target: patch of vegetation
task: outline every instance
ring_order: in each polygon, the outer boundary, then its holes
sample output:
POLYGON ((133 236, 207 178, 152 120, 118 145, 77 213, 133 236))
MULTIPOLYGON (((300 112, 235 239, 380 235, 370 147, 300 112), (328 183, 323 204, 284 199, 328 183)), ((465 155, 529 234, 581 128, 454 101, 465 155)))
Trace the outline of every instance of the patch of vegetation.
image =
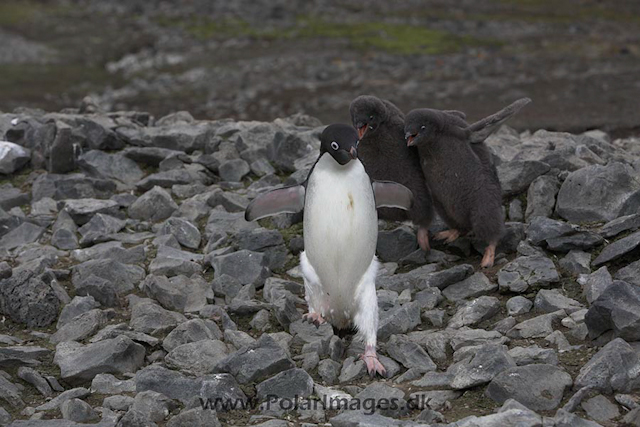
POLYGON ((29 23, 34 21, 38 14, 45 13, 56 13, 62 10, 62 6, 52 4, 45 2, 37 2, 29 0, 5 0, 0 3, 0 26, 11 27, 29 23))
POLYGON ((298 18, 295 26, 282 28, 257 28, 245 21, 240 20, 182 19, 159 17, 156 21, 159 25, 181 28, 194 37, 201 40, 216 38, 249 37, 270 40, 302 38, 342 38, 348 40, 354 49, 376 49, 402 55, 417 54, 440 54, 457 52, 466 46, 474 46, 500 43, 496 40, 480 39, 468 36, 458 36, 448 32, 430 29, 425 27, 377 22, 353 22, 341 23, 331 22, 315 17, 304 16, 298 18))

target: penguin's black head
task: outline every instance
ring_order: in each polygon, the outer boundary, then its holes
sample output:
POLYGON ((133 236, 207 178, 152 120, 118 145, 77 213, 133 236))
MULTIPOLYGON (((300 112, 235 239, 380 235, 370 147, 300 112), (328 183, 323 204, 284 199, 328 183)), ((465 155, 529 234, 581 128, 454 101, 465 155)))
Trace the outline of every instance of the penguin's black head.
POLYGON ((464 121, 460 116, 442 111, 424 108, 413 110, 407 114, 405 121, 405 138, 407 142, 407 146, 416 146, 424 144, 437 142, 441 136, 453 136, 461 139, 465 138, 467 132, 464 121))
POLYGON ((341 165, 345 165, 350 161, 357 158, 357 147, 359 142, 357 132, 351 127, 344 124, 333 124, 326 127, 322 133, 320 138, 321 142, 320 154, 327 152, 341 165))
POLYGON ((388 111, 383 101, 375 96, 362 95, 353 100, 350 106, 350 112, 353 126, 357 129, 359 138, 362 139, 367 134, 373 134, 388 117, 388 111))

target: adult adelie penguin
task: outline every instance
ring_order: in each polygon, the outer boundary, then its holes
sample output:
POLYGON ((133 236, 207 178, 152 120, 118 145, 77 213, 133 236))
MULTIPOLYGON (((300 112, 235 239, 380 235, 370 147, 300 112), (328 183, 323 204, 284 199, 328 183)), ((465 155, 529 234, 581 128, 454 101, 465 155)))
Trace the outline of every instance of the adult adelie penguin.
POLYGON ((404 115, 395 105, 388 101, 380 99, 374 96, 364 95, 358 97, 351 102, 350 111, 353 126, 357 129, 360 139, 359 153, 366 171, 372 179, 395 181, 404 185, 414 193, 414 203, 411 209, 406 213, 393 209, 385 209, 380 211, 380 218, 398 221, 409 219, 418 227, 417 238, 420 248, 425 251, 429 250, 428 228, 433 218, 433 206, 430 191, 426 184, 421 168, 417 150, 411 147, 407 147, 404 140, 404 115))
POLYGON ((429 109, 412 110, 405 118, 405 135, 408 146, 418 146, 424 175, 433 195, 434 205, 438 213, 451 229, 440 233, 435 237, 453 241, 460 235, 473 231, 476 237, 487 244, 481 263, 481 267, 491 267, 494 262, 496 247, 504 232, 504 224, 502 216, 502 197, 500 184, 495 167, 490 160, 490 154, 483 142, 501 124, 531 101, 527 97, 514 103, 497 113, 471 125, 467 124, 462 115, 449 112, 429 109))
POLYGON ((340 329, 345 328, 352 324, 357 328, 359 337, 365 342, 365 351, 362 357, 370 374, 385 374, 385 369, 377 357, 376 346, 378 319, 378 308, 375 284, 378 263, 375 253, 377 238, 377 207, 389 207, 409 209, 412 203, 412 192, 404 186, 391 182, 372 182, 358 158, 358 134, 348 125, 334 124, 327 127, 321 135, 320 155, 305 182, 301 185, 274 190, 254 199, 246 209, 245 216, 246 220, 253 220, 283 212, 297 212, 304 209, 304 219, 303 230, 305 251, 300 254, 300 263, 304 278, 306 299, 310 310, 303 318, 318 325, 328 322, 340 329))

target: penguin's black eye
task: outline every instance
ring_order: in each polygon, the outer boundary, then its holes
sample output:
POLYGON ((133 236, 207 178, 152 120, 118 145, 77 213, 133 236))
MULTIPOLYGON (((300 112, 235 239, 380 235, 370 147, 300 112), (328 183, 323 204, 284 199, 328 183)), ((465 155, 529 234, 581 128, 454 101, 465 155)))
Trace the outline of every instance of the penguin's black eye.
POLYGON ((425 130, 426 128, 426 126, 421 126, 421 130, 425 130))
POLYGON ((368 118, 371 120, 375 119, 374 118, 374 116, 372 115, 368 118))
POLYGON ((333 141, 330 145, 333 150, 338 150, 339 146, 337 142, 333 141))

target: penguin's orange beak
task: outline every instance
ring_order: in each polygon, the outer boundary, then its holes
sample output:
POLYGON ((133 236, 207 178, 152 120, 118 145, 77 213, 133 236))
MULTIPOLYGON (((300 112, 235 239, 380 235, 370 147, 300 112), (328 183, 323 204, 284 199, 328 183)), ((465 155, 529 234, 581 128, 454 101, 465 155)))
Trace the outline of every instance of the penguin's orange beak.
POLYGON ((409 147, 414 145, 414 143, 415 135, 410 135, 406 137, 407 142, 407 146, 409 147))
POLYGON ((368 128, 368 126, 369 125, 365 124, 364 125, 358 128, 358 133, 359 139, 363 139, 362 138, 366 132, 368 128))

